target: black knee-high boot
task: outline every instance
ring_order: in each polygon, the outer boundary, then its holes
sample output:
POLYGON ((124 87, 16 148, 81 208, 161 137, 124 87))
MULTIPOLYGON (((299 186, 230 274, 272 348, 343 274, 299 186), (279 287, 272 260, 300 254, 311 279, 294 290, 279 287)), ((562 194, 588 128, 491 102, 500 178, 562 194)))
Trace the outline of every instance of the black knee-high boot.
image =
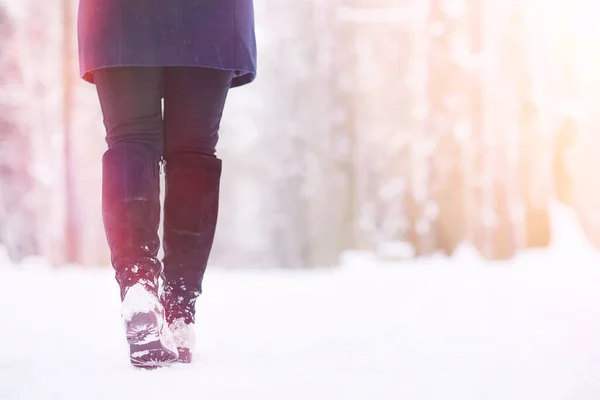
POLYGON ((164 232, 163 242, 164 250, 164 288, 162 299, 166 312, 168 322, 173 332, 178 349, 180 362, 190 362, 194 344, 195 303, 202 290, 202 282, 215 235, 219 204, 219 193, 222 165, 221 160, 215 157, 188 153, 179 153, 168 158, 166 166, 166 182, 164 232))
POLYGON ((177 354, 172 335, 165 321, 164 310, 158 298, 158 279, 161 269, 157 254, 160 244, 157 232, 160 218, 159 179, 159 164, 160 156, 152 149, 140 144, 122 144, 109 149, 103 157, 103 219, 107 238, 111 253, 111 259, 121 291, 122 312, 129 344, 131 362, 136 366, 150 368, 175 361, 177 354))

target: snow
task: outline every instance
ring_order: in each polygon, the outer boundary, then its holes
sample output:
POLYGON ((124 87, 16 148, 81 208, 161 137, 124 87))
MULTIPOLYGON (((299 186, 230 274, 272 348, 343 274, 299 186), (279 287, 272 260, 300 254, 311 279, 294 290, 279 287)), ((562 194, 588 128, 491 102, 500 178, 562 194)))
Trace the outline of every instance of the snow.
POLYGON ((187 324, 184 318, 180 318, 174 320, 169 326, 170 330, 172 331, 175 344, 177 348, 182 348, 190 350, 193 353, 195 350, 195 324, 187 324))
POLYGON ((161 309, 159 300, 154 296, 141 284, 136 284, 128 290, 124 298, 121 309, 122 318, 128 321, 130 321, 135 314, 140 313, 147 313, 161 309))
POLYGON ((0 268, 0 338, 5 347, 0 354, 0 400, 69 399, 288 399, 531 400, 594 400, 600 398, 600 257, 582 235, 570 213, 556 205, 554 217, 556 239, 550 250, 529 251, 511 262, 484 263, 467 245, 451 261, 440 257, 399 264, 376 262, 373 257, 354 255, 341 268, 304 271, 269 270, 227 271, 212 268, 205 281, 205 293, 199 303, 195 362, 154 371, 134 370, 129 363, 120 317, 119 293, 109 268, 52 270, 39 265, 0 268))

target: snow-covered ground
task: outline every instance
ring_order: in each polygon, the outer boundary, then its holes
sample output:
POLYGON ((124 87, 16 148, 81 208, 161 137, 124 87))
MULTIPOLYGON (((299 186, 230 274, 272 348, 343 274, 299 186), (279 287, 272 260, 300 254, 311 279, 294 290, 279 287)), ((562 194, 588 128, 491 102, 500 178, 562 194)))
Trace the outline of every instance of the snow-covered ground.
POLYGON ((557 208, 556 241, 550 250, 526 253, 510 263, 484 263, 466 247, 453 260, 433 259, 399 265, 375 264, 367 258, 353 257, 341 269, 313 271, 210 271, 199 308, 198 347, 195 364, 150 371, 134 370, 129 364, 119 316, 118 290, 109 269, 86 270, 73 268, 56 271, 38 266, 0 267, 0 371, 0 400, 142 399, 278 399, 533 400, 597 400, 600 396, 600 256, 587 244, 566 211, 557 208))

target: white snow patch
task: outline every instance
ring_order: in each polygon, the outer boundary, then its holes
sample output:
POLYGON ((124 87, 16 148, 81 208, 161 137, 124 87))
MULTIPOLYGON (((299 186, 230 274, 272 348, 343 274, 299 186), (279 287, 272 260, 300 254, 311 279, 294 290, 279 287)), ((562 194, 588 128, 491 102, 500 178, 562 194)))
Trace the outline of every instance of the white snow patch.
POLYGON ((174 342, 178 348, 184 348, 188 349, 193 353, 195 349, 195 331, 194 324, 186 324, 184 319, 180 318, 173 321, 174 322, 168 326, 173 334, 174 342))
POLYGON ((151 352, 148 350, 142 350, 144 351, 140 351, 131 353, 131 358, 136 358, 141 357, 145 355, 147 355, 151 352))
POLYGON ((131 320, 134 315, 140 313, 155 312, 161 308, 160 302, 158 300, 157 296, 149 292, 142 284, 138 283, 130 288, 127 291, 122 304, 122 315, 123 319, 128 321, 131 320))
POLYGON ((160 340, 163 347, 175 354, 179 353, 178 352, 175 339, 173 333, 170 328, 167 324, 165 320, 163 315, 160 321, 160 340))
POLYGON ((135 344, 138 345, 142 345, 154 342, 159 340, 159 335, 155 334, 149 334, 142 340, 136 341, 135 344))

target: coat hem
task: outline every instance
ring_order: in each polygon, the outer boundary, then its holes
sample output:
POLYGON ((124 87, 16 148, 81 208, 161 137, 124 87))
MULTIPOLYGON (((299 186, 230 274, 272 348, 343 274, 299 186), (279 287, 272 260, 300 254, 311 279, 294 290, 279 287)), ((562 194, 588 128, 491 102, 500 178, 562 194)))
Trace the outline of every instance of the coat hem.
POLYGON ((254 81, 256 77, 256 73, 252 71, 241 70, 226 68, 221 68, 213 66, 195 65, 163 65, 159 66, 153 65, 138 65, 133 64, 129 65, 107 65, 91 69, 87 69, 80 74, 81 79, 91 84, 95 84, 94 77, 94 72, 100 70, 114 68, 139 67, 175 67, 198 68, 203 68, 227 71, 233 71, 235 74, 233 79, 231 88, 234 88, 246 85, 254 81))

